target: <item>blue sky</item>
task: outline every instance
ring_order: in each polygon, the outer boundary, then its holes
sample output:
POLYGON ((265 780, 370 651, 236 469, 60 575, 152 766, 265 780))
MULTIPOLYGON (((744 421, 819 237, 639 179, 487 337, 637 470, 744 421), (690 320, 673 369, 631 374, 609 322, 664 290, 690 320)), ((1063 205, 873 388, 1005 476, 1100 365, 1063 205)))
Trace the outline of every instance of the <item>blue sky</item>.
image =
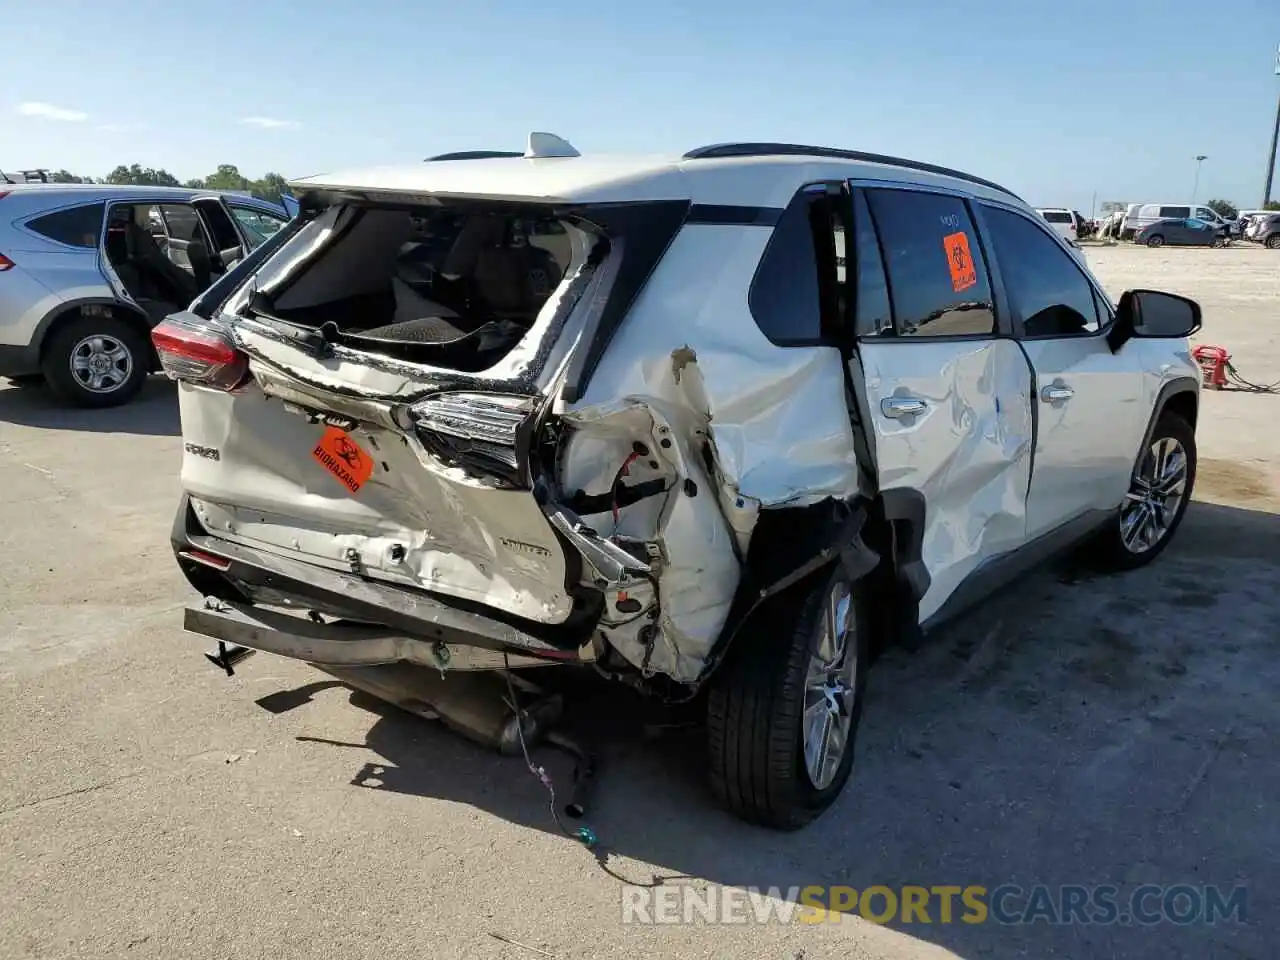
POLYGON ((1260 201, 1268 137, 1280 86, 1273 70, 1280 29, 1280 0, 812 0, 798 1, 655 0, 628 4, 574 0, 379 0, 284 3, 261 0, 100 2, 43 0, 4 18, 0 30, 0 168, 43 166, 102 176, 120 162, 165 167, 182 178, 204 175, 225 161, 256 177, 268 170, 299 176, 355 165, 407 162, 452 149, 521 148, 528 129, 557 131, 584 152, 680 151, 702 143, 739 139, 789 140, 882 151, 955 166, 1005 183, 1037 205, 1071 205, 1088 213, 1091 200, 1184 199, 1192 192, 1196 154, 1205 154, 1198 198, 1221 196, 1250 208, 1260 201))

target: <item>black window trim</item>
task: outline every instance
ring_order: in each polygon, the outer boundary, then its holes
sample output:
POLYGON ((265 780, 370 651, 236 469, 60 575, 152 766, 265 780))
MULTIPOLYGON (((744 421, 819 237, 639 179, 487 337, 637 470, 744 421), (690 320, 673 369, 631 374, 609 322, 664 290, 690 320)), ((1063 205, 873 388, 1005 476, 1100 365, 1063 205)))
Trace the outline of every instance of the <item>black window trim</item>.
MULTIPOLYGON (((1114 325, 1116 314, 1115 307, 1090 272, 1078 265, 1072 251, 1059 234, 1037 215, 1033 216, 1017 206, 996 201, 981 200, 978 207, 990 207, 1020 216, 1053 241, 1072 262, 1090 288, 1096 307, 1104 308, 1105 317, 1098 317, 1098 330, 1074 334, 1051 334, 1029 335, 1025 333, 1024 319, 1006 297, 1009 318, 1014 338, 1024 341, 1059 340, 1079 340, 1106 336, 1114 325)), ((981 228, 985 234, 989 231, 984 219, 981 228)), ((984 247, 991 245, 984 240, 984 247)))
POLYGON ((1002 339, 1016 339, 1003 284, 996 261, 990 250, 984 222, 981 217, 981 204, 988 201, 962 189, 905 181, 869 179, 850 179, 849 186, 854 191, 883 190, 936 194, 959 200, 964 206, 972 222, 977 242, 987 273, 988 284, 991 293, 995 328, 987 333, 947 335, 916 335, 904 336, 898 333, 898 317, 892 294, 892 282, 883 244, 873 210, 868 199, 868 212, 875 227, 890 298, 890 307, 894 328, 894 334, 862 335, 858 337, 858 343, 893 344, 968 342, 987 342, 1002 339))
MULTIPOLYGON (((803 200, 807 205, 821 199, 839 204, 845 202, 839 197, 832 198, 831 190, 844 187, 844 180, 812 180, 801 184, 774 217, 772 208, 732 208, 736 209, 756 211, 749 225, 767 225, 761 222, 764 218, 773 219, 772 231, 757 262, 747 289, 747 300, 748 310, 757 329, 773 346, 784 349, 823 347, 830 348, 840 346, 835 340, 822 334, 822 321, 819 317, 819 334, 815 336, 776 338, 765 331, 753 307, 754 292, 769 261, 770 250, 778 237, 777 229, 792 206, 803 200)), ((820 285, 817 300, 820 306, 824 301, 820 285)), ((821 284, 821 274, 815 276, 815 282, 821 284)), ((690 212, 697 210, 700 205, 691 205, 690 212)), ((816 248, 814 266, 819 267, 816 248)), ((850 251, 846 248, 846 271, 850 251)), ((739 225, 748 225, 746 221, 738 220, 739 225)), ((704 210, 721 209, 703 206, 704 210)), ((703 219, 697 222, 711 222, 703 219)))
POLYGON ((103 197, 89 200, 81 200, 54 207, 44 208, 18 220, 17 225, 23 230, 44 241, 52 243, 69 250, 84 252, 100 248, 105 234, 109 201, 103 197), (98 243, 93 247, 69 244, 41 232, 30 226, 31 222, 47 216, 81 207, 96 206, 102 206, 102 215, 98 243))

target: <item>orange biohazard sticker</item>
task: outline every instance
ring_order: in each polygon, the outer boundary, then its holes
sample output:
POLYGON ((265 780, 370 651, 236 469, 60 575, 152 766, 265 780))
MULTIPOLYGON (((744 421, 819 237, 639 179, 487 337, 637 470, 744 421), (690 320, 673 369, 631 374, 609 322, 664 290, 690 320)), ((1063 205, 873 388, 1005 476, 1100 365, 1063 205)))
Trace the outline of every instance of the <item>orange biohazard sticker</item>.
POLYGON ((335 427, 329 427, 313 449, 312 456, 354 495, 373 473, 373 460, 345 431, 335 427))
POLYGON ((943 237, 943 244, 948 263, 953 290, 959 293, 977 284, 976 270, 972 257, 967 236, 963 231, 949 234, 943 237))

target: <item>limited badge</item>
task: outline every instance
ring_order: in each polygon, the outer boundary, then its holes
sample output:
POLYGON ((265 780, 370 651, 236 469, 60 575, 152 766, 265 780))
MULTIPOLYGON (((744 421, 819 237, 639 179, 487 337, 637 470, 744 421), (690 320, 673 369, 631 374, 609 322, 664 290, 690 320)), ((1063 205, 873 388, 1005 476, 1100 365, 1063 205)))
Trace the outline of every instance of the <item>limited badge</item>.
POLYGON ((373 460, 345 431, 336 427, 328 427, 312 452, 312 456, 344 485, 351 493, 355 494, 373 473, 373 460))

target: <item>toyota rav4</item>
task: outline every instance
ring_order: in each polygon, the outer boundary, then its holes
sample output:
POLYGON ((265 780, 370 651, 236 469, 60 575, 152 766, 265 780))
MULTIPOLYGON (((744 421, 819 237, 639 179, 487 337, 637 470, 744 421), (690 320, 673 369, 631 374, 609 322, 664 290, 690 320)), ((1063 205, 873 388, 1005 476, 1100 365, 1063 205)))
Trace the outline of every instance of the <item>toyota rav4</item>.
POLYGON ((1161 291, 1131 290, 1113 304, 1079 257, 1025 202, 995 183, 934 165, 852 151, 770 143, 716 144, 671 159, 583 157, 561 138, 535 133, 525 154, 469 153, 405 167, 312 177, 293 183, 302 213, 152 334, 164 368, 178 383, 185 450, 173 544, 184 575, 206 600, 188 607, 186 628, 208 637, 325 666, 411 662, 449 670, 575 663, 661 698, 706 701, 710 780, 720 801, 744 819, 785 829, 803 825, 831 804, 849 779, 868 663, 883 640, 911 641, 1044 558, 1088 540, 1098 556, 1123 569, 1146 564, 1168 545, 1193 493, 1199 385, 1186 340, 1201 324, 1196 303, 1161 291))

